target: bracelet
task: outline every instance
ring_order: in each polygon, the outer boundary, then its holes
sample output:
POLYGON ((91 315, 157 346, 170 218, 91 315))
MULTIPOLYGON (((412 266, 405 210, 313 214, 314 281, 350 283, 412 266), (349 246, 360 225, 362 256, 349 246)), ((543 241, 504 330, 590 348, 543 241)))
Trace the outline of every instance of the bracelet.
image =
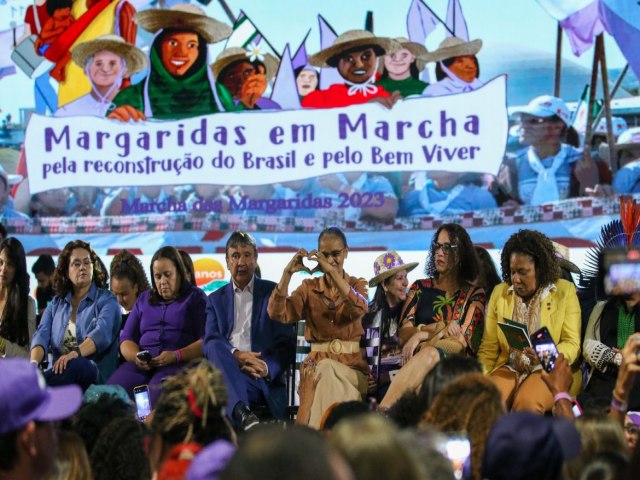
POLYGON ((628 408, 627 404, 615 398, 615 396, 612 396, 611 405, 612 409, 621 413, 626 413, 628 408))
POLYGON ((561 400, 566 400, 570 402, 572 402, 572 398, 568 393, 564 392, 559 392, 561 393, 557 393, 554 397, 554 404, 561 400))
POLYGON ((174 352, 176 358, 176 362, 179 363, 182 361, 183 357, 183 353, 182 349, 179 349, 175 351, 174 352))

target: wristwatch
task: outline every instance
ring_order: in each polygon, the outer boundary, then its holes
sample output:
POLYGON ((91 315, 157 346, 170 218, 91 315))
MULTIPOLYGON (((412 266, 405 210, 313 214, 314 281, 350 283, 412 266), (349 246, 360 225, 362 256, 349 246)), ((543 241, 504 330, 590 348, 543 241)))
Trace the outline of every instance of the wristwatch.
POLYGON ((76 346, 71 350, 77 353, 79 359, 80 358, 82 357, 82 354, 79 347, 80 346, 76 346))

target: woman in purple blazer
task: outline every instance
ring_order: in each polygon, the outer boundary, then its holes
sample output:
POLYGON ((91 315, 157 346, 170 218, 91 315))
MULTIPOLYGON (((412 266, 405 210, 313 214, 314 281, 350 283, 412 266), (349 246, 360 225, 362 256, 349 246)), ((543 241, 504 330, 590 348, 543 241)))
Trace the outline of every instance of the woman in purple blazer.
POLYGON ((187 362, 193 359, 202 357, 202 339, 205 331, 206 313, 206 296, 204 292, 189 282, 187 272, 179 252, 173 247, 163 247, 154 254, 151 264, 151 280, 152 288, 139 296, 130 314, 121 336, 120 351, 126 362, 121 365, 111 377, 108 383, 123 386, 132 397, 134 386, 149 384, 151 405, 154 406, 160 394, 160 384, 166 377, 176 373, 187 362))

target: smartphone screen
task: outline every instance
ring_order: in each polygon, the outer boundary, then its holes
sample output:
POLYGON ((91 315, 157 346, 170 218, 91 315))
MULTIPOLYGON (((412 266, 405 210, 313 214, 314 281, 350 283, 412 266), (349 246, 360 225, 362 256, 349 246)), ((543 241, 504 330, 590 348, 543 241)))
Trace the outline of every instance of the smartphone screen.
POLYGON ((150 414, 151 410, 150 399, 149 394, 148 385, 142 385, 134 388, 134 395, 136 406, 138 419, 142 421, 150 414))
POLYGON ((462 433, 450 433, 447 436, 442 449, 441 450, 451 463, 455 478, 460 479, 462 478, 470 456, 471 451, 470 442, 467 436, 462 433))
POLYGON ((541 363, 543 369, 548 372, 552 371, 558 356, 558 350, 547 328, 543 327, 531 335, 531 340, 537 355, 541 363))

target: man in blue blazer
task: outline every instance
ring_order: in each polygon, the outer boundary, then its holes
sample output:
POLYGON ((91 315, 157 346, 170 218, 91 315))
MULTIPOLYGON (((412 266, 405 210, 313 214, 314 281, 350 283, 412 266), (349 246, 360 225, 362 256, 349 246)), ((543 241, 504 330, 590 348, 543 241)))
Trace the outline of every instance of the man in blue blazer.
POLYGON ((243 232, 234 232, 226 243, 226 263, 232 279, 230 283, 209 295, 207 303, 207 318, 203 350, 206 358, 223 372, 229 395, 227 413, 237 426, 246 430, 259 422, 251 410, 252 406, 267 405, 274 418, 284 418, 287 405, 287 397, 284 374, 292 362, 295 349, 295 335, 293 327, 271 320, 267 313, 268 300, 277 283, 261 279, 255 276, 258 255, 256 243, 252 236, 243 232))

